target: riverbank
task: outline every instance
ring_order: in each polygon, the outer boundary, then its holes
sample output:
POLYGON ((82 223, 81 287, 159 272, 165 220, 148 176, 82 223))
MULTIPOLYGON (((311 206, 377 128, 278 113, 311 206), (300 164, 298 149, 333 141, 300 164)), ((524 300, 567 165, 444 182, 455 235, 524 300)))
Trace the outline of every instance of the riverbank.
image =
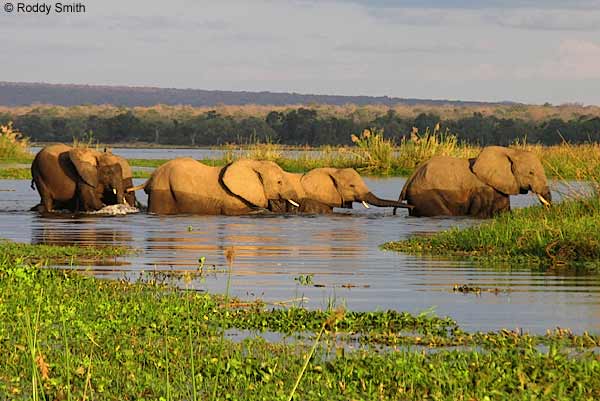
POLYGON ((545 268, 562 268, 573 267, 596 271, 600 271, 600 232, 598 226, 600 219, 600 198, 595 196, 590 198, 570 199, 554 205, 547 209, 541 206, 518 209, 498 216, 479 225, 463 229, 453 229, 428 236, 420 236, 401 241, 384 244, 383 249, 419 255, 433 255, 437 257, 467 259, 485 262, 499 262, 516 263, 545 268))
MULTIPOLYGON (((500 399, 522 398, 551 399, 592 399, 600 397, 600 361, 591 350, 600 345, 600 336, 585 333, 577 336, 566 329, 556 329, 540 337, 509 330, 489 333, 464 333, 452 319, 390 311, 355 312, 338 309, 320 311, 264 304, 259 300, 246 301, 173 287, 160 281, 166 279, 147 274, 138 282, 100 280, 83 274, 31 266, 18 249, 32 250, 17 245, 16 250, 0 262, 0 344, 0 394, 12 399, 207 399, 257 400, 266 399, 392 399, 417 400, 432 398, 440 400, 483 399, 491 394, 500 399)), ((34 253, 53 257, 70 251, 63 247, 49 247, 34 253)), ((200 279, 200 271, 171 277, 182 281, 200 279)), ((235 269, 235 250, 229 249, 226 254, 230 269, 235 269)))

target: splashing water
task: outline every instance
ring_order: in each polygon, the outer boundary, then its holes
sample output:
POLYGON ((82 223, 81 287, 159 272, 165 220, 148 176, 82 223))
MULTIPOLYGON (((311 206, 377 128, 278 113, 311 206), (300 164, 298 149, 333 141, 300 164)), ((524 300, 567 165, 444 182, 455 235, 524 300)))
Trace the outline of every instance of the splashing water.
POLYGON ((139 213, 140 211, 138 208, 131 206, 123 204, 117 204, 113 205, 108 205, 97 211, 88 212, 87 214, 92 214, 113 215, 123 215, 135 213, 139 213))

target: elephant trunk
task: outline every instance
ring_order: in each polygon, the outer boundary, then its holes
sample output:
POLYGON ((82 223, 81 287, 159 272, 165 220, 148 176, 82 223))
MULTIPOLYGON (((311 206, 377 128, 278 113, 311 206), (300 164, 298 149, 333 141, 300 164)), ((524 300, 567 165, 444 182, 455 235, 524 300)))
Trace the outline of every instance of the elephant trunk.
POLYGON ((413 206, 406 204, 401 201, 397 200, 388 200, 379 198, 370 192, 365 196, 364 200, 369 204, 380 207, 408 208, 413 208, 413 206))

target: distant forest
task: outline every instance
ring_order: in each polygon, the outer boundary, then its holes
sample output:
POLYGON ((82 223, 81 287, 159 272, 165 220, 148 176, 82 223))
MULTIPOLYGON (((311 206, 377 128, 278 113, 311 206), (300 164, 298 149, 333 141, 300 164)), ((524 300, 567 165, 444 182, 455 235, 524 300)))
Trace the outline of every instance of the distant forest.
POLYGON ((127 107, 163 105, 188 105, 196 107, 215 106, 220 104, 229 105, 287 105, 294 104, 299 105, 318 104, 341 105, 345 104, 366 105, 379 104, 389 106, 400 104, 416 105, 414 104, 431 105, 451 104, 459 106, 506 104, 511 103, 495 103, 460 101, 419 99, 390 97, 318 95, 289 93, 201 90, 145 87, 107 86, 87 85, 0 82, 0 105, 7 106, 21 106, 35 104, 48 104, 68 106, 108 104, 127 107))
POLYGON ((452 118, 436 113, 434 109, 410 115, 400 113, 394 109, 372 109, 358 108, 350 113, 333 112, 322 107, 264 108, 245 107, 245 113, 230 113, 217 109, 197 109, 181 107, 127 108, 84 106, 62 108, 50 106, 22 108, 0 108, 0 125, 12 121, 16 129, 37 142, 70 142, 75 138, 84 140, 92 136, 94 140, 104 143, 144 142, 149 143, 188 146, 207 146, 234 143, 242 144, 267 141, 290 145, 351 145, 350 135, 359 133, 366 128, 384 129, 384 136, 397 142, 410 135, 412 128, 416 127, 422 133, 440 123, 442 132, 451 132, 464 142, 483 145, 497 144, 506 145, 526 137, 528 143, 557 144, 565 140, 572 143, 600 142, 600 117, 596 115, 576 115, 570 118, 549 117, 538 119, 503 116, 475 111, 460 110, 460 115, 452 118))

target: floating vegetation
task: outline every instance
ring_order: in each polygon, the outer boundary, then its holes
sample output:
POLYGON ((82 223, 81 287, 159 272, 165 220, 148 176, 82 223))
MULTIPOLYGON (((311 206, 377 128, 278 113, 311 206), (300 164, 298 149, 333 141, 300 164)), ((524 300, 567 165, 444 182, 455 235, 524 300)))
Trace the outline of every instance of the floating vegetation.
MULTIPOLYGON (((315 310, 270 306, 259 301, 247 301, 148 283, 101 280, 71 271, 61 271, 28 264, 28 254, 68 257, 69 247, 43 247, 8 244, 14 248, 0 263, 0 379, 0 396, 11 399, 209 399, 253 400, 274 399, 372 399, 435 400, 484 399, 492 395, 494 399, 596 399, 600 397, 600 360, 597 353, 600 336, 588 333, 576 334, 565 328, 550 329, 545 335, 532 335, 520 330, 503 330, 487 333, 467 333, 450 318, 437 317, 430 312, 417 315, 394 311, 359 312, 341 309, 315 310), (303 339, 296 341, 278 339, 270 342, 259 336, 249 336, 240 341, 232 341, 223 334, 230 329, 259 333, 264 332, 302 334, 303 339), (345 344, 357 342, 364 345, 355 350, 345 344)), ((224 254, 230 271, 235 268, 235 251, 232 247, 224 254)), ((103 250, 87 250, 102 255, 103 250)))

